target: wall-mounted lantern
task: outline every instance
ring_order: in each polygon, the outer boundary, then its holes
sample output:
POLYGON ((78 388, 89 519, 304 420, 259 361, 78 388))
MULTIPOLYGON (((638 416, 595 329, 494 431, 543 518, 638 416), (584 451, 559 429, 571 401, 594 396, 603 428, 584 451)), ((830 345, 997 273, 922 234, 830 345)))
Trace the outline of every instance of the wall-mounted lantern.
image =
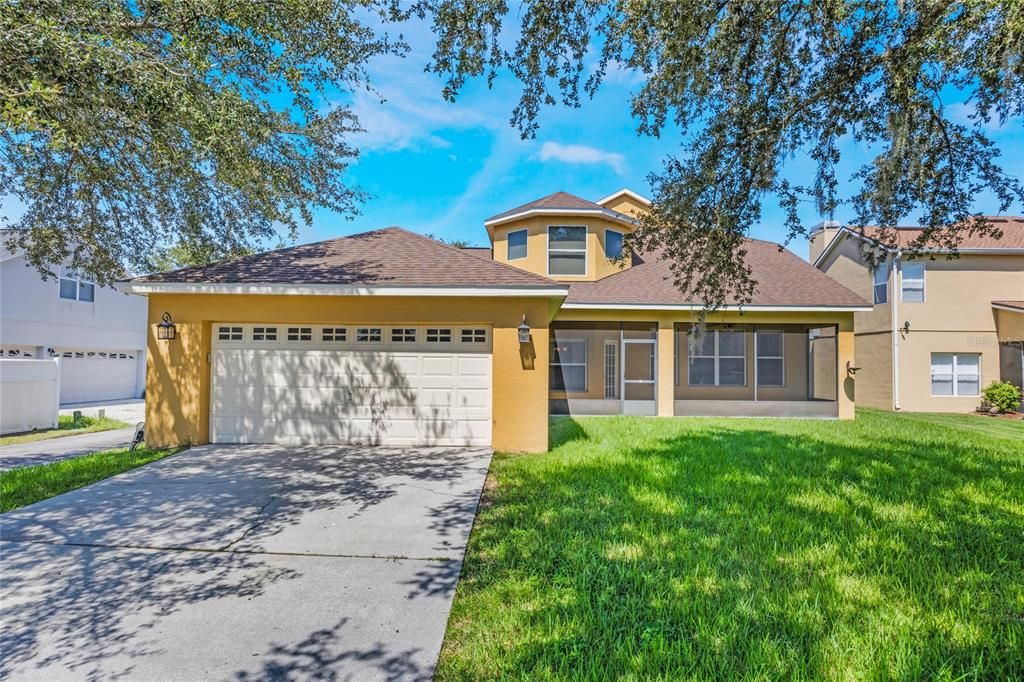
POLYGON ((164 312, 162 316, 162 321, 156 325, 157 338, 160 340, 172 340, 176 338, 176 327, 168 313, 164 312))
POLYGON ((526 322, 526 316, 524 315, 521 323, 518 327, 518 339, 520 344, 526 344, 530 343, 530 328, 526 322))

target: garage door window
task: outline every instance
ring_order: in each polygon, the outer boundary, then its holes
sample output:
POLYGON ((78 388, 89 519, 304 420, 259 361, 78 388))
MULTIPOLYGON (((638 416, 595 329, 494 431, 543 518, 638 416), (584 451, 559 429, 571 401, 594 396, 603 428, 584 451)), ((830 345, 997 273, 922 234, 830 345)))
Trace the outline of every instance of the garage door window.
POLYGON ((380 343, 382 339, 382 332, 381 328, 357 328, 356 337, 356 343, 380 343))
POLYGON ((241 341, 243 337, 242 327, 233 327, 223 326, 218 328, 218 339, 222 341, 241 341))
POLYGON ((287 340, 290 341, 312 341, 312 329, 309 327, 288 327, 287 340))
POLYGON ((461 334, 461 339, 463 343, 486 343, 486 329, 462 329, 461 334))
POLYGON ((416 328, 393 328, 391 331, 391 341, 394 343, 416 343, 416 328))
POLYGON ((322 331, 322 341, 327 342, 345 342, 347 339, 347 332, 346 328, 326 327, 322 331))
POLYGON ((277 327, 254 327, 252 339, 257 342, 276 341, 277 339, 277 327))
POLYGON ((426 331, 426 339, 427 343, 451 343, 452 337, 452 330, 449 328, 428 328, 426 331))

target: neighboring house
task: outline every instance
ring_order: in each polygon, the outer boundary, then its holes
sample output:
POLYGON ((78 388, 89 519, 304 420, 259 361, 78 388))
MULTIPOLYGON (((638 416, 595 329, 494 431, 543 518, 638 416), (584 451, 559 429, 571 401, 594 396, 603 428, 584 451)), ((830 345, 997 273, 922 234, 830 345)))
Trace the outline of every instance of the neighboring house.
POLYGON ((0 255, 0 354, 7 358, 61 358, 60 403, 65 404, 141 397, 145 386, 146 326, 146 302, 110 287, 102 287, 78 276, 65 267, 55 268, 57 276, 44 280, 20 253, 1 250, 0 255))
POLYGON ((853 229, 834 223, 822 223, 810 234, 810 259, 816 267, 874 303, 873 310, 856 314, 857 403, 864 406, 911 411, 966 412, 979 406, 981 390, 992 381, 1002 379, 1021 387, 1024 349, 1024 218, 990 217, 1003 233, 1001 238, 967 234, 959 248, 959 258, 949 259, 943 251, 930 252, 918 259, 908 259, 901 249, 921 233, 918 227, 897 228, 897 247, 882 250, 877 241, 878 228, 853 229), (880 248, 881 264, 872 269, 865 257, 863 247, 880 248))
POLYGON ((748 241, 748 262, 760 284, 752 302, 741 309, 733 301, 709 317, 704 335, 691 333, 702 307, 675 288, 667 262, 655 255, 624 255, 623 237, 636 228, 636 216, 647 210, 648 201, 625 189, 596 203, 561 192, 495 216, 485 222, 491 248, 458 249, 395 227, 128 281, 121 289, 149 297, 150 357, 147 386, 147 442, 157 445, 213 442, 340 443, 486 445, 508 451, 546 451, 549 414, 759 415, 853 418, 853 321, 855 312, 871 309, 865 300, 773 242, 748 241), (154 332, 166 312, 172 322, 174 339, 158 340, 154 332))

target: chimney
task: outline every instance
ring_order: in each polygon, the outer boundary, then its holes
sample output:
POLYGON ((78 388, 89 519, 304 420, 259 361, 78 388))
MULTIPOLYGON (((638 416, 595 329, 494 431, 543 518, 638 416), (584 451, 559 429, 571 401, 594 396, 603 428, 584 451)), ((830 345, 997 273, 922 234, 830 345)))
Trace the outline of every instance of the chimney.
POLYGON ((832 220, 825 220, 811 228, 808 236, 809 240, 809 261, 813 264, 821 253, 836 235, 838 231, 842 226, 838 221, 832 220))

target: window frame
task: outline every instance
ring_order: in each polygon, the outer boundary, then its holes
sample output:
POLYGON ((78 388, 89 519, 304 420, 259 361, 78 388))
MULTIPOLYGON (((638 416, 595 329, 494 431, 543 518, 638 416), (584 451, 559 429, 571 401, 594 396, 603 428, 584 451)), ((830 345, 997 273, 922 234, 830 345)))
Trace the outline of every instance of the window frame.
POLYGON ((555 225, 548 225, 546 229, 547 248, 546 261, 546 274, 549 276, 562 277, 586 277, 589 272, 589 227, 585 225, 575 225, 557 224, 555 225), (552 228, 575 228, 584 230, 583 249, 578 249, 552 248, 551 233, 552 228), (555 273, 551 271, 551 257, 553 253, 569 255, 578 255, 582 253, 584 257, 584 272, 567 274, 559 273, 555 273))
POLYGON ((362 345, 373 344, 379 344, 383 343, 384 335, 384 327, 366 326, 368 327, 355 327, 354 343, 362 345), (366 337, 361 340, 360 336, 366 337))
POLYGON ((461 327, 459 330, 459 342, 462 344, 471 345, 486 344, 488 339, 487 334, 487 328, 481 327, 461 327))
POLYGON ((625 254, 625 240, 626 232, 610 228, 606 228, 605 233, 604 254, 607 259, 614 262, 622 259, 625 254), (610 256, 608 253, 608 234, 611 233, 618 235, 622 240, 620 244, 620 252, 618 256, 610 256))
POLYGON ((424 343, 428 344, 434 344, 447 345, 453 343, 454 335, 453 327, 426 327, 424 330, 424 343))
POLYGON ((983 389, 982 384, 983 371, 982 366, 983 358, 981 353, 963 352, 950 352, 943 351, 931 353, 929 358, 930 362, 929 385, 931 397, 940 398, 973 398, 980 397, 983 389), (973 356, 977 358, 977 381, 978 389, 976 393, 959 393, 959 356, 973 356), (952 357, 951 370, 952 394, 938 394, 934 393, 935 361, 935 356, 942 356, 947 355, 952 357))
POLYGON ((755 329, 754 357, 756 381, 757 388, 786 388, 786 369, 785 354, 786 334, 784 330, 778 329, 755 329), (762 375, 758 363, 761 359, 768 360, 779 360, 781 363, 781 383, 762 383, 761 379, 762 375), (780 348, 781 355, 777 356, 762 356, 759 354, 758 341, 761 336, 767 334, 772 335, 777 334, 781 337, 780 348))
POLYGON ((261 325, 259 326, 253 326, 251 330, 251 343, 276 343, 279 339, 279 326, 261 325), (256 338, 258 334, 261 338, 256 338))
POLYGON ((888 257, 872 269, 873 301, 873 305, 884 305, 888 303, 888 285, 891 272, 891 267, 888 257), (878 280, 878 274, 881 270, 885 272, 885 278, 880 283, 878 280), (880 301, 879 296, 879 286, 884 295, 880 301))
POLYGON ((687 352, 688 370, 687 383, 688 387, 701 388, 713 387, 718 388, 744 388, 748 386, 747 382, 746 351, 748 330, 742 329, 711 329, 706 332, 714 335, 714 354, 710 356, 693 354, 694 349, 687 338, 687 352), (725 359, 739 359, 743 358, 743 382, 736 384, 721 384, 720 379, 720 360, 725 359), (708 359, 713 359, 714 375, 714 384, 698 383, 693 383, 693 375, 690 362, 693 358, 708 359), (729 333, 739 333, 743 335, 743 356, 721 355, 719 335, 721 331, 729 333))
POLYGON ((96 291, 97 286, 95 282, 85 278, 68 266, 64 265, 60 269, 57 279, 59 299, 64 300, 88 303, 95 303, 96 291), (70 297, 64 296, 61 288, 64 281, 73 283, 75 287, 75 293, 74 297, 70 297), (88 287, 91 293, 91 298, 86 299, 82 297, 82 289, 88 287))
POLYGON ((900 298, 902 303, 922 303, 926 302, 926 271, 927 273, 926 261, 904 261, 901 266, 900 298), (906 271, 908 266, 920 267, 920 278, 912 278, 908 281, 915 282, 920 282, 921 301, 907 300, 906 296, 907 282, 906 271))
POLYGON ((521 229, 511 230, 506 235, 506 257, 508 261, 514 261, 526 259, 529 253, 529 228, 523 228, 521 229), (511 240, 513 235, 517 235, 523 233, 525 236, 523 247, 523 255, 519 256, 513 257, 511 251, 512 247, 511 240))
POLYGON ((390 327, 388 338, 390 343, 398 345, 414 344, 419 341, 418 327, 390 327))
POLYGON ((312 342, 314 333, 313 331, 313 327, 307 326, 299 326, 297 327, 286 327, 285 338, 287 342, 312 342))
POLYGON ((559 355, 559 362, 554 361, 556 353, 550 353, 549 362, 549 381, 551 369, 557 366, 560 368, 564 366, 577 367, 582 366, 584 380, 582 389, 576 388, 571 389, 565 386, 565 375, 561 372, 563 387, 560 389, 550 389, 556 391, 560 391, 566 394, 573 393, 587 393, 589 390, 589 345, 587 337, 576 337, 560 338, 556 339, 552 336, 552 343, 555 347, 560 344, 583 343, 583 362, 563 363, 559 355))

